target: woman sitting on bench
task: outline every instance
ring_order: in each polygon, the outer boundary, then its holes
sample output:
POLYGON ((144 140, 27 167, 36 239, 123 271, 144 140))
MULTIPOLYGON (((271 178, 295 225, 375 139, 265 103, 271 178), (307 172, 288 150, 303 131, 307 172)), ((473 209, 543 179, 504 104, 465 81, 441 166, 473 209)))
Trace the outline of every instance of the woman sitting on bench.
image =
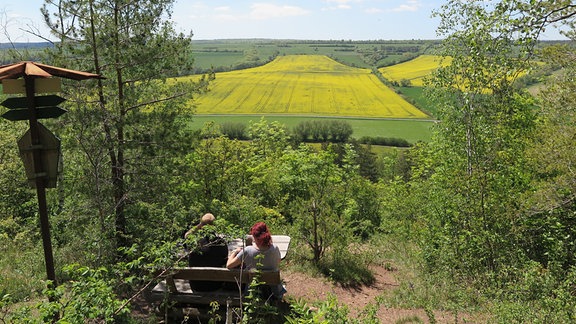
MULTIPOLYGON (((241 267, 247 269, 253 269, 257 268, 261 270, 269 270, 278 271, 281 258, 280 250, 277 246, 273 244, 271 235, 266 224, 263 222, 258 222, 251 227, 250 234, 254 238, 255 245, 247 246, 243 249, 239 247, 230 254, 226 263, 226 267, 230 269, 241 267), (263 257, 257 257, 261 255, 263 257)), ((282 285, 276 285, 270 287, 275 297, 281 299, 283 295, 286 291, 282 285)))

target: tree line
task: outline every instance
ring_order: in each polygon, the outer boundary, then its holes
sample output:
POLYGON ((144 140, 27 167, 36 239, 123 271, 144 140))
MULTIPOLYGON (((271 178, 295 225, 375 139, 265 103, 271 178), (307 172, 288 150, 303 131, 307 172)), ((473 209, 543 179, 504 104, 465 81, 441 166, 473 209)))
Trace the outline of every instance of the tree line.
MULTIPOLYGON (((296 143, 306 142, 311 143, 337 143, 356 142, 363 144, 397 147, 409 147, 412 145, 407 140, 400 138, 390 138, 378 136, 374 137, 368 136, 364 136, 355 141, 350 138, 353 133, 352 126, 347 122, 343 120, 316 120, 302 122, 290 129, 286 129, 292 141, 296 143)), ((247 125, 239 122, 224 122, 220 127, 220 133, 230 139, 249 140, 247 125)))

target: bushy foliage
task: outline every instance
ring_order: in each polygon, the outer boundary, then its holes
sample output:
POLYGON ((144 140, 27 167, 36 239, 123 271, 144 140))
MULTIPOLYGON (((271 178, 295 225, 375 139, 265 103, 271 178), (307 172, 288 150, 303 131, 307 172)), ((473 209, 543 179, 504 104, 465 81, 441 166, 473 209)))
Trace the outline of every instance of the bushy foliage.
MULTIPOLYGON (((560 19, 560 13, 573 13, 573 8, 557 2, 548 2, 537 10, 520 1, 504 0, 487 7, 480 1, 463 1, 453 0, 436 13, 442 20, 439 31, 446 36, 443 47, 444 55, 452 58, 451 65, 438 69, 431 83, 434 91, 432 97, 439 107, 438 116, 441 121, 435 129, 433 140, 410 151, 411 176, 407 186, 394 186, 399 190, 408 190, 412 207, 403 208, 395 203, 386 206, 401 209, 404 215, 417 215, 414 221, 424 223, 421 231, 423 255, 428 271, 447 276, 456 282, 484 291, 486 295, 502 300, 504 307, 497 312, 506 321, 518 321, 528 318, 563 320, 572 319, 571 311, 564 312, 562 305, 573 305, 573 298, 566 296, 562 287, 571 280, 571 269, 574 265, 572 237, 573 211, 572 186, 564 181, 567 174, 560 165, 571 164, 572 150, 563 149, 564 135, 571 133, 571 127, 560 120, 569 121, 574 102, 572 92, 556 88, 541 107, 555 107, 542 111, 533 97, 515 87, 515 80, 529 69, 539 31, 532 23, 542 18, 543 12, 560 19), (558 317, 552 316, 550 309, 556 307, 560 309, 558 317), (533 307, 522 310, 515 307, 523 303, 533 307), (512 15, 521 18, 508 20, 512 15)), ((571 89, 568 81, 561 88, 571 89)))
POLYGON ((248 139, 247 132, 247 128, 245 124, 236 122, 236 123, 232 122, 222 123, 222 134, 229 138, 230 139, 247 140, 248 139))
POLYGON ((348 141, 353 132, 351 125, 345 121, 333 120, 327 121, 315 120, 313 121, 305 121, 300 123, 292 129, 292 132, 297 141, 304 142, 322 142, 343 143, 348 141))
MULTIPOLYGON (((11 300, 15 302, 20 302, 40 294, 44 285, 43 281, 45 278, 45 268, 43 262, 41 244, 38 243, 38 235, 30 228, 26 228, 16 235, 12 240, 7 237, 0 238, 0 295, 9 295, 11 300)), ((4 220, 2 225, 9 224, 8 220, 4 220)))
MULTIPOLYGON (((44 298, 49 299, 31 307, 25 306, 12 310, 4 315, 3 320, 14 323, 82 323, 87 321, 124 323, 127 319, 126 315, 129 310, 124 301, 120 299, 114 291, 115 281, 105 268, 93 269, 71 264, 64 269, 65 274, 69 276, 69 280, 54 288, 49 287, 43 291, 44 298)), ((6 309, 10 304, 10 297, 5 294, 0 303, 6 309)))
POLYGON ((360 244, 357 242, 351 243, 347 241, 338 244, 334 244, 335 250, 319 262, 318 267, 322 274, 337 284, 352 288, 359 287, 364 285, 368 286, 374 283, 375 279, 374 275, 368 266, 371 262, 370 258, 371 250, 368 254, 357 251, 354 247, 360 244))
POLYGON ((410 147, 411 145, 407 140, 400 138, 395 138, 377 137, 373 137, 363 136, 365 137, 361 137, 358 141, 363 144, 378 145, 386 146, 403 147, 410 147))
POLYGON ((275 300, 271 300, 271 296, 263 293, 267 287, 259 281, 257 272, 253 279, 249 284, 248 291, 244 298, 241 317, 243 323, 260 323, 264 324, 280 320, 276 317, 279 315, 277 307, 273 304, 275 300))
POLYGON ((349 318, 349 309, 345 306, 339 304, 337 298, 330 294, 325 301, 310 304, 302 300, 298 300, 291 304, 293 313, 286 317, 286 323, 293 324, 339 323, 348 324, 374 324, 381 323, 377 316, 380 305, 380 301, 376 300, 374 304, 370 304, 365 307, 358 318, 349 318))

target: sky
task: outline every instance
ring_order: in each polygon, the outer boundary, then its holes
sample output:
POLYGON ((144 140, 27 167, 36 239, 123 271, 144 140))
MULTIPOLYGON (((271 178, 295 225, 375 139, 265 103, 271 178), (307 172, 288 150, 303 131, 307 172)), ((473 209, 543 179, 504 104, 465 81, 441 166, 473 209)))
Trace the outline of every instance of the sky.
MULTIPOLYGON (((292 1, 274 0, 175 0, 172 19, 178 32, 193 33, 193 40, 244 38, 295 39, 318 40, 389 40, 438 39, 436 32, 439 20, 431 17, 432 11, 439 8, 447 0, 298 0, 292 1)), ((45 36, 49 37, 44 27, 40 10, 43 0, 0 0, 0 26, 6 26, 12 42, 34 42, 43 40, 21 31, 33 29, 45 36)), ((550 31, 541 38, 545 40, 565 39, 556 32, 550 31)), ((4 33, 0 33, 0 42, 6 42, 8 38, 4 33)))

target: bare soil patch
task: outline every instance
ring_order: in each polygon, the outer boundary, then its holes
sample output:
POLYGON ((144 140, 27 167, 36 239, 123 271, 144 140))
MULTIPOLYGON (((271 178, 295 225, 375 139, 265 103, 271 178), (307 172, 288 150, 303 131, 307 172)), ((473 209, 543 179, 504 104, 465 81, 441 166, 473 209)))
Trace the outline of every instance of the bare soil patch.
MULTIPOLYGON (((346 305, 350 311, 350 316, 354 317, 358 315, 369 303, 374 302, 376 297, 388 291, 399 288, 399 283, 395 277, 394 271, 389 271, 382 267, 373 267, 375 281, 373 285, 350 288, 337 285, 330 281, 324 278, 312 277, 305 273, 284 271, 282 275, 288 291, 286 297, 294 299, 302 299, 309 302, 324 301, 331 294, 335 296, 341 305, 346 305)), ((389 308, 384 306, 379 309, 378 316, 381 323, 430 323, 429 317, 424 309, 409 309, 389 308)), ((438 311, 434 311, 434 316, 436 323, 481 323, 469 315, 458 314, 458 316, 449 312, 438 311)))

